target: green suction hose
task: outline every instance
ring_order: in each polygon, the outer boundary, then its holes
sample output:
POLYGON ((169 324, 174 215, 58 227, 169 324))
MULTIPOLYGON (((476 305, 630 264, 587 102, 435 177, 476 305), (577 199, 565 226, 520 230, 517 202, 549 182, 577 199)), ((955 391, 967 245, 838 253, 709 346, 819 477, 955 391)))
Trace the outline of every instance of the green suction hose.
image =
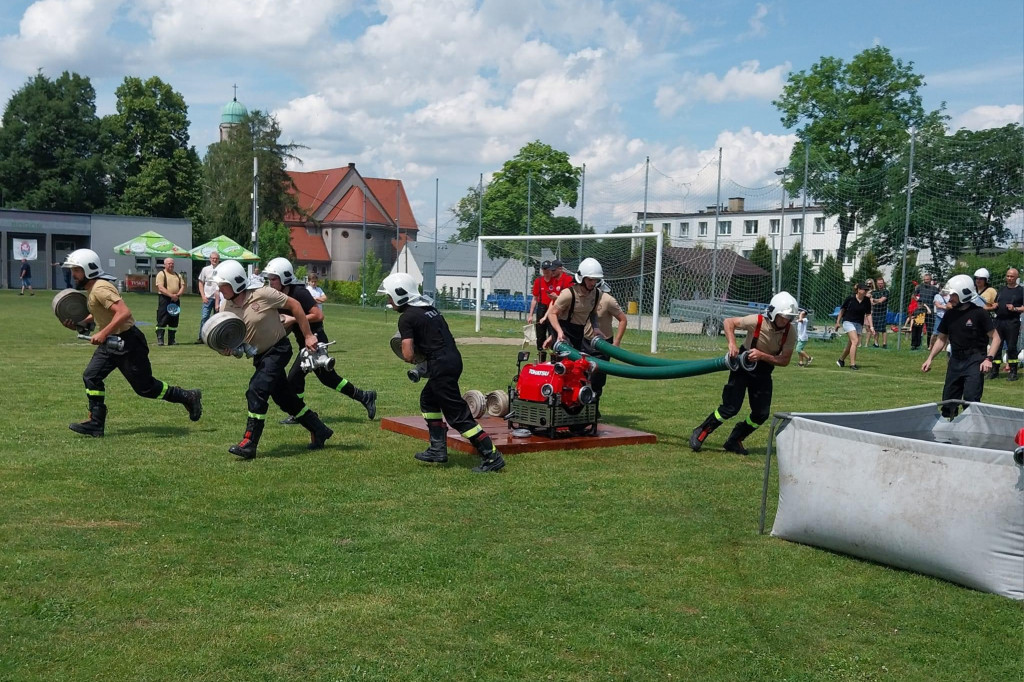
MULTIPOLYGON (((713 359, 675 362, 670 365, 639 367, 612 363, 604 360, 587 356, 588 361, 595 364, 598 369, 612 376, 647 380, 681 378, 701 375, 730 369, 728 359, 724 357, 713 359)), ((573 360, 577 360, 584 356, 566 342, 557 342, 554 346, 555 351, 566 355, 573 360)))
POLYGON ((599 351, 606 354, 612 358, 631 365, 652 367, 665 366, 673 366, 680 363, 693 362, 684 360, 674 360, 662 358, 656 358, 625 350, 603 339, 594 338, 593 343, 594 347, 599 351))

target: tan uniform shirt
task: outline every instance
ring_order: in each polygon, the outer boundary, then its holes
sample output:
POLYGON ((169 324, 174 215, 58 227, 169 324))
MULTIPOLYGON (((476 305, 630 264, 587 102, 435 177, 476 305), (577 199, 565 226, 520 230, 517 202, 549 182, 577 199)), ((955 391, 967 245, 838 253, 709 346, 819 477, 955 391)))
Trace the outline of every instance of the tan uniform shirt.
MULTIPOLYGON (((96 325, 98 330, 102 330, 113 320, 114 314, 110 307, 122 299, 114 284, 107 280, 97 279, 88 293, 87 305, 96 325)), ((135 323, 134 318, 130 315, 129 318, 113 330, 111 334, 118 335, 130 329, 135 323)))
POLYGON ((978 295, 985 301, 986 305, 990 305, 994 303, 996 299, 997 295, 997 290, 993 287, 990 286, 978 295))
POLYGON ((268 286, 244 292, 245 300, 241 306, 236 303, 242 295, 236 296, 234 300, 225 299, 222 310, 236 314, 244 321, 246 329, 245 342, 255 347, 259 353, 265 352, 286 336, 287 332, 280 320, 278 308, 287 308, 289 297, 282 292, 277 291, 268 286))
MULTIPOLYGON (((776 331, 773 324, 768 318, 764 316, 757 343, 757 349, 771 355, 781 355, 785 349, 793 349, 796 345, 798 333, 790 322, 790 328, 787 335, 785 328, 776 331), (784 333, 786 335, 785 348, 781 343, 784 333)), ((757 326, 758 314, 741 317, 736 326, 737 331, 741 329, 747 331, 747 339, 751 339, 757 326)))
POLYGON ((160 271, 156 276, 156 284, 163 287, 171 295, 179 293, 183 293, 184 285, 184 279, 180 273, 175 272, 170 275, 165 271, 160 271))
POLYGON ((552 306, 560 321, 564 320, 575 324, 584 325, 588 322, 595 305, 595 300, 599 292, 596 286, 592 292, 587 292, 582 284, 577 284, 561 291, 552 306), (571 319, 565 319, 572 302, 573 297, 571 292, 575 292, 575 306, 571 319))
MULTIPOLYGON (((603 293, 598 302, 597 307, 596 314, 598 318, 599 329, 604 336, 609 342, 614 339, 613 328, 613 320, 616 320, 623 312, 619 303, 610 293, 603 293)), ((593 339, 593 332, 592 325, 588 322, 585 328, 585 338, 589 339, 593 339)))

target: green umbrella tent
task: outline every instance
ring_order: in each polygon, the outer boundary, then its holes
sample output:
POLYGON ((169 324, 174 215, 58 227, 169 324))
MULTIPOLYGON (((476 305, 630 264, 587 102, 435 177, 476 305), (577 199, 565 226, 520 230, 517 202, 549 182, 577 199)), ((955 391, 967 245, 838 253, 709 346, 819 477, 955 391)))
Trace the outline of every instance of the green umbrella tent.
POLYGON ((208 260, 211 252, 217 251, 220 257, 225 260, 229 259, 241 262, 259 262, 259 257, 233 240, 223 234, 211 240, 192 249, 189 253, 193 260, 208 260))
POLYGON ((154 231, 148 231, 114 247, 114 253, 122 255, 130 255, 152 257, 189 257, 191 253, 154 231))

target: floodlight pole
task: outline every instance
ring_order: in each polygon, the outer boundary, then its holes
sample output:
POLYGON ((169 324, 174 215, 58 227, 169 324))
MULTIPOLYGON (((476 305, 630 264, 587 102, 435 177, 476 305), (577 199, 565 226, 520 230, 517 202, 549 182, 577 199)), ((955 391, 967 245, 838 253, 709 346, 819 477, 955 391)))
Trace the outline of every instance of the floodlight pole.
MULTIPOLYGON (((251 230, 252 250, 255 255, 259 255, 258 233, 259 229, 258 189, 258 157, 254 154, 253 163, 252 207, 252 226, 251 230)), ((254 265, 250 263, 249 270, 249 276, 253 274, 254 265)))
MULTIPOLYGON (((913 167, 915 148, 916 129, 910 128, 910 145, 907 189, 906 210, 903 245, 899 306, 897 314, 897 321, 902 311, 903 303, 905 299, 905 292, 907 276, 907 257, 913 183, 913 167)), ((897 350, 901 350, 902 332, 897 334, 897 350)), ((898 329, 902 329, 902 321, 898 329)))
POLYGON ((804 139, 805 155, 804 175, 802 193, 802 232, 800 242, 799 254, 798 275, 796 299, 800 307, 804 307, 801 301, 803 264, 804 258, 803 242, 806 237, 806 220, 808 200, 808 179, 809 157, 809 140, 804 139))

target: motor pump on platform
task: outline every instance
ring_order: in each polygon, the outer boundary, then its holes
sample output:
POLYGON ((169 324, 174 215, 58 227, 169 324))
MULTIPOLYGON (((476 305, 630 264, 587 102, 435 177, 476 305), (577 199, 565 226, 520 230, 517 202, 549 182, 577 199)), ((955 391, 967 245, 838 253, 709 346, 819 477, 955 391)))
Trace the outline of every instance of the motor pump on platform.
POLYGON ((597 397, 591 384, 591 374, 596 366, 587 358, 573 359, 561 357, 549 362, 542 352, 541 362, 524 364, 529 358, 529 351, 523 351, 518 354, 517 373, 513 385, 509 387, 509 428, 530 428, 535 432, 545 433, 552 438, 564 435, 594 434, 597 430, 597 397))

